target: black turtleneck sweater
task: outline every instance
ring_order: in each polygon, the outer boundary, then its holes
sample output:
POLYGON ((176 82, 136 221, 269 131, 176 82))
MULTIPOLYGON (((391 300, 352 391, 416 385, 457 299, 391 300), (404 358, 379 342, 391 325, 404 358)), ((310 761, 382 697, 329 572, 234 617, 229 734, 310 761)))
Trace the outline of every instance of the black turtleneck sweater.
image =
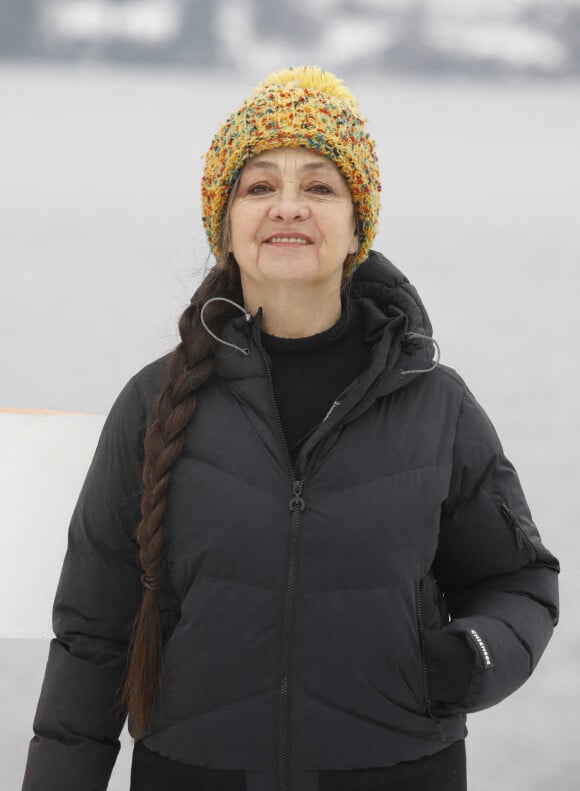
POLYGON ((294 462, 303 442, 311 432, 324 419, 335 399, 367 366, 370 348, 363 338, 363 324, 360 309, 355 301, 343 302, 342 314, 336 323, 327 330, 306 338, 281 338, 262 332, 262 345, 270 357, 272 380, 277 404, 287 444, 294 462))
MULTIPOLYGON (((325 331, 309 337, 295 339, 281 338, 262 332, 262 344, 270 359, 274 393, 287 445, 294 463, 300 447, 310 433, 324 418, 336 398, 367 366, 370 348, 364 339, 364 322, 361 309, 355 301, 342 301, 342 315, 335 324, 325 331)), ((466 791, 465 745, 462 740, 434 754, 390 767, 351 770, 319 771, 319 791, 466 791)), ((245 786, 243 772, 231 770, 215 770, 185 764, 160 756, 137 743, 134 753, 130 791, 191 791, 242 791, 245 786)), ((432 699, 436 701, 459 700, 467 688, 471 672, 472 654, 466 641, 460 636, 425 632, 425 646, 429 669, 429 685, 432 699)))

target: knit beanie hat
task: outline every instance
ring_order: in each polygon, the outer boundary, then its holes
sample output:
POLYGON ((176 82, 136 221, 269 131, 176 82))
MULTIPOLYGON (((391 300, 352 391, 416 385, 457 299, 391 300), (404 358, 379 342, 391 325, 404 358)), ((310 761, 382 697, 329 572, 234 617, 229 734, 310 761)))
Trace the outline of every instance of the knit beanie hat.
POLYGON ((332 160, 344 176, 349 186, 358 220, 359 248, 350 265, 346 275, 365 259, 376 233, 380 201, 379 169, 373 140, 366 130, 356 99, 336 76, 312 65, 281 70, 271 74, 255 88, 251 96, 228 119, 218 130, 207 152, 201 185, 202 219, 211 249, 219 261, 220 230, 231 189, 245 162, 264 151, 284 147, 305 147, 332 160))

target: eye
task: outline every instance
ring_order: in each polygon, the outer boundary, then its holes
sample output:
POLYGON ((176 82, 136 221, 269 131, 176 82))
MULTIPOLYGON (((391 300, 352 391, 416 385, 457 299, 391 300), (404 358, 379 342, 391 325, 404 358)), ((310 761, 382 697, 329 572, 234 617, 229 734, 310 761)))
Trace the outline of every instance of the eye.
POLYGON ((325 195, 328 194, 332 194, 333 192, 332 188, 328 185, 320 182, 317 182, 309 186, 308 190, 317 194, 325 195))
POLYGON ((253 195, 260 195, 265 194, 271 191, 272 187, 268 183, 260 182, 259 183, 251 184, 245 190, 246 194, 253 195))

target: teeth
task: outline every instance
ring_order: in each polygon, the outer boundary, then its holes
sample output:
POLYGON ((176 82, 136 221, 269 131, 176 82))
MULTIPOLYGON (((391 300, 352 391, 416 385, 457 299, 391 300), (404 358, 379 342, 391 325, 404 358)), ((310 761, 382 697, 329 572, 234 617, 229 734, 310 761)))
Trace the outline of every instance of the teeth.
POLYGON ((302 238, 296 237, 277 236, 267 240, 272 243, 293 243, 308 244, 307 240, 302 238))

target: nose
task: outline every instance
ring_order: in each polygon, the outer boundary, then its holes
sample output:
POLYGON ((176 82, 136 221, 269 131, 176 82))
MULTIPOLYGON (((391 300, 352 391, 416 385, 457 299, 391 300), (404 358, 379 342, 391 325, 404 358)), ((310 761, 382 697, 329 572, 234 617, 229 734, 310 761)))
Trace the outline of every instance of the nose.
POLYGON ((268 212, 269 219, 289 223, 304 220, 308 218, 310 214, 310 210, 306 202, 301 198, 299 190, 292 187, 281 189, 277 197, 278 199, 273 202, 268 212))

